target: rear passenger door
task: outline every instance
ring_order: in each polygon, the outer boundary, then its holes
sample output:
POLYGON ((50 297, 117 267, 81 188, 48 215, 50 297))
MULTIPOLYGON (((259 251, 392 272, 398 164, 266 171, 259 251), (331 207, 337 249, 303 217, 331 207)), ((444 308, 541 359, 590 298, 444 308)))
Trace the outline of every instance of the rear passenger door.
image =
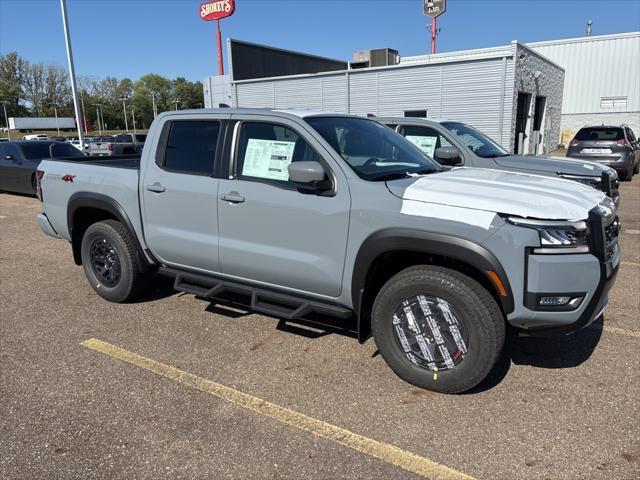
POLYGON ((159 125, 161 132, 154 158, 147 159, 141 185, 141 194, 146 242, 154 255, 166 264, 212 272, 219 272, 217 198, 219 179, 214 177, 215 162, 221 154, 223 133, 226 123, 224 118, 212 119, 208 117, 165 120, 165 124, 159 125))
POLYGON ((227 176, 220 181, 218 204, 220 232, 220 260, 223 273, 241 279, 291 290, 330 297, 338 297, 341 291, 350 211, 350 195, 344 174, 330 154, 310 133, 310 128, 285 118, 265 116, 233 115, 232 120, 238 119, 233 131, 233 163, 227 176), (299 191, 289 179, 287 167, 290 163, 304 160, 321 162, 333 184, 333 190, 324 194, 299 191))

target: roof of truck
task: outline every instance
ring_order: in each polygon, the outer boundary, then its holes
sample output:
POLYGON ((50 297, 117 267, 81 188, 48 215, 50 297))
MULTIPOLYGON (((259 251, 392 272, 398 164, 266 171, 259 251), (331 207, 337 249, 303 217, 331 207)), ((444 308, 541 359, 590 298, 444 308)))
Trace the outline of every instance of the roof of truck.
POLYGON ((166 116, 195 114, 210 113, 237 114, 279 114, 294 116, 299 118, 303 118, 315 116, 334 116, 364 118, 361 116, 353 115, 336 112, 325 112, 316 110, 300 109, 281 109, 259 108, 212 108, 208 109, 194 109, 162 112, 159 116, 166 116))

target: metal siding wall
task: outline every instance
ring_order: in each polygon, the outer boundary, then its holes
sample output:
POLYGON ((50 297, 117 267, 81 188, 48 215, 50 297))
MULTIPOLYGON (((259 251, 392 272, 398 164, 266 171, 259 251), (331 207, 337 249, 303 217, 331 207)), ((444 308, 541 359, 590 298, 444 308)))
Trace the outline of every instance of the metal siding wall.
POLYGON ((266 108, 274 108, 273 82, 258 82, 256 83, 244 83, 236 84, 237 92, 236 105, 239 107, 266 108))
POLYGON ((350 87, 349 93, 350 95, 349 101, 350 109, 350 113, 356 115, 376 114, 377 110, 377 103, 376 76, 377 72, 373 72, 355 73, 352 70, 349 75, 350 87))
POLYGON ((379 115, 386 115, 403 116, 405 111, 428 109, 428 115, 437 117, 441 116, 440 107, 440 88, 441 66, 435 65, 428 67, 383 71, 378 72, 378 107, 379 115))
MULTIPOLYGON (((463 121, 475 127, 493 138, 498 139, 499 135, 499 111, 500 99, 503 94, 502 89, 502 59, 493 59, 489 60, 464 63, 448 64, 443 66, 443 85, 442 98, 443 108, 442 117, 447 119, 463 121)), ((511 91, 512 87, 507 83, 505 87, 511 91)))
POLYGON ((347 113, 346 103, 347 105, 346 75, 342 74, 343 75, 329 76, 331 77, 323 76, 321 80, 322 84, 322 105, 321 110, 326 111, 340 113, 347 113))
POLYGON ((566 70, 562 114, 592 113, 612 113, 624 111, 640 111, 640 33, 634 34, 599 38, 594 36, 587 40, 579 39, 572 41, 545 42, 529 44, 528 46, 544 56, 564 67, 566 70), (627 108, 601 110, 600 105, 600 97, 627 96, 627 108))
POLYGON ((322 107, 322 87, 320 78, 304 78, 295 80, 279 80, 273 82, 275 90, 275 108, 280 109, 307 109, 320 110, 322 107))

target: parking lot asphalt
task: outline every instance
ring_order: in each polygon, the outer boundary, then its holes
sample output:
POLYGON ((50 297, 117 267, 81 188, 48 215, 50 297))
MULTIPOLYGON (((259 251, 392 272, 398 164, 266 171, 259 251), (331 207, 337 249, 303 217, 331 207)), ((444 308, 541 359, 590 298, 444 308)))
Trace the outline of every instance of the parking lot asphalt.
POLYGON ((117 305, 101 300, 86 282, 81 267, 74 265, 68 243, 42 235, 33 217, 42 209, 37 199, 0 193, 0 477, 9 479, 140 478, 251 478, 272 479, 395 478, 562 479, 638 479, 640 470, 640 176, 622 185, 622 266, 603 322, 560 339, 512 339, 492 376, 472 393, 450 396, 420 390, 398 379, 386 366, 371 341, 361 346, 348 334, 289 323, 215 304, 171 291, 171 284, 159 278, 152 293, 136 304, 117 305))

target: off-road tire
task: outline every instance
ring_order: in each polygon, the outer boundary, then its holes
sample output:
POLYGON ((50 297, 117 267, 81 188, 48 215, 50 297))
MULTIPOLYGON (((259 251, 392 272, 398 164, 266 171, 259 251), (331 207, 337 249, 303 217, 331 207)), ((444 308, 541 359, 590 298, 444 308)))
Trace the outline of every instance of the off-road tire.
POLYGON ((119 222, 115 220, 105 220, 91 225, 84 234, 81 245, 81 255, 84 272, 92 288, 103 298, 111 302, 120 303, 131 301, 137 298, 144 289, 145 279, 139 268, 136 246, 127 229, 119 222), (106 284, 100 277, 93 265, 91 249, 95 244, 104 241, 114 251, 119 263, 119 280, 112 285, 106 284))
POLYGON ((372 333, 379 351, 390 368, 402 379, 418 387, 444 393, 460 393, 471 389, 479 384, 491 371, 500 355, 503 347, 505 335, 505 322, 502 312, 491 294, 475 280, 454 270, 434 266, 422 265, 408 268, 395 275, 384 284, 375 299, 372 311, 372 333), (456 313, 458 321, 465 327, 469 339, 468 350, 461 362, 451 369, 436 371, 417 365, 411 361, 397 338, 393 318, 396 310, 406 299, 422 295, 439 298, 447 302, 456 313))

